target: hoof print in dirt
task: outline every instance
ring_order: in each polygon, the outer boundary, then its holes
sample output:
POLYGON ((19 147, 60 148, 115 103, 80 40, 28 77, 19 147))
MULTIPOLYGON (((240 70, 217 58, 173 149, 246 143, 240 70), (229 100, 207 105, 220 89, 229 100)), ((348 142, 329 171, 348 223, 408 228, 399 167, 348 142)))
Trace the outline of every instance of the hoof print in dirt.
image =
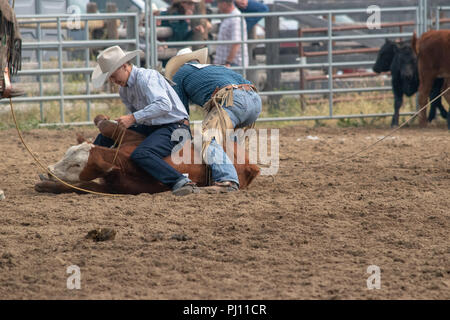
POLYGON ((106 228, 102 228, 100 229, 96 229, 89 231, 87 235, 84 237, 87 239, 92 239, 96 242, 101 241, 114 240, 116 233, 116 231, 112 229, 106 228))
POLYGON ((187 235, 183 234, 173 234, 170 239, 173 240, 182 241, 186 241, 190 239, 187 235))

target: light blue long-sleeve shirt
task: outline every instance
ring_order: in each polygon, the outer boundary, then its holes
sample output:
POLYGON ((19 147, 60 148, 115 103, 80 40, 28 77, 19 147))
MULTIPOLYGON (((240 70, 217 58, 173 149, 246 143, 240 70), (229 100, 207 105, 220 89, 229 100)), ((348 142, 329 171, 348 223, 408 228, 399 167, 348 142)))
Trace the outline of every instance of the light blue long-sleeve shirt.
POLYGON ((121 99, 128 109, 134 116, 138 124, 149 125, 159 125, 177 122, 184 119, 189 119, 186 109, 175 91, 161 74, 155 70, 151 69, 140 68, 133 66, 127 82, 127 86, 121 87, 119 91, 121 99))

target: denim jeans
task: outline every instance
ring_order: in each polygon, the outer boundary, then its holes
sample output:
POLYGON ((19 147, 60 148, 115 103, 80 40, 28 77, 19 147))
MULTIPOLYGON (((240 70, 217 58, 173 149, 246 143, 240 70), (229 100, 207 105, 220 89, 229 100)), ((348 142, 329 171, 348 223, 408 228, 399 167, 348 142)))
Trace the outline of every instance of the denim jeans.
POLYGON ((239 185, 239 181, 237 173, 232 161, 231 161, 221 145, 216 142, 215 138, 213 138, 207 150, 207 163, 210 165, 211 169, 212 180, 217 182, 228 181, 232 181, 239 185))
MULTIPOLYGON (((225 108, 233 124, 234 128, 244 127, 254 122, 261 112, 262 106, 261 98, 256 92, 237 89, 233 90, 233 106, 225 108)), ((239 186, 238 176, 232 161, 229 158, 221 145, 220 145, 213 139, 207 151, 207 159, 208 163, 211 167, 212 175, 212 179, 219 182, 224 181, 231 181, 236 182, 239 186)))
MULTIPOLYGON (((190 131, 189 127, 183 124, 173 123, 169 124, 151 126, 141 125, 134 125, 128 128, 142 134, 147 137, 133 152, 130 157, 138 166, 159 181, 175 190, 176 190, 192 180, 187 178, 176 170, 162 159, 172 154, 172 149, 180 142, 171 140, 172 132, 177 129, 182 128, 190 131)), ((99 134, 93 144, 106 147, 110 147, 114 144, 113 140, 99 134)))
POLYGON ((233 94, 233 106, 224 108, 227 112, 233 124, 233 128, 239 128, 244 127, 254 122, 258 117, 261 112, 262 108, 262 102, 260 96, 256 92, 249 90, 249 91, 237 89, 234 89, 233 94))

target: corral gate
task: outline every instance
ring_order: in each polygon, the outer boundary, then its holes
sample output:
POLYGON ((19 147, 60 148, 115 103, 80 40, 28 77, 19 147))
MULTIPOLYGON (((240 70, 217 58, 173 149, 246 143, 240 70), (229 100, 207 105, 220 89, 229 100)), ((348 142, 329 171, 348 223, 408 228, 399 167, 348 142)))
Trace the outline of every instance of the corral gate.
MULTIPOLYGON (((139 13, 118 13, 86 14, 78 15, 76 20, 81 22, 85 36, 84 40, 63 40, 63 26, 75 17, 71 14, 17 15, 21 24, 33 25, 36 29, 37 41, 24 41, 22 50, 31 50, 36 52, 38 58, 36 68, 19 71, 19 76, 32 76, 38 78, 41 95, 13 98, 15 104, 40 103, 41 119, 41 126, 66 124, 77 125, 91 124, 91 103, 96 100, 118 98, 117 93, 92 93, 89 83, 89 76, 93 69, 89 51, 94 48, 99 49, 118 44, 129 50, 143 46, 144 50, 144 60, 147 66, 156 68, 158 64, 157 58, 158 47, 166 45, 179 47, 197 45, 213 46, 220 43, 236 43, 232 41, 221 41, 160 42, 157 38, 155 25, 163 18, 145 10, 145 38, 140 40, 139 13), (110 40, 89 40, 89 30, 86 21, 106 21, 112 19, 120 19, 128 21, 127 35, 126 39, 110 40), (64 101, 85 101, 87 110, 86 121, 75 122, 65 121, 64 114, 64 101), (65 94, 64 89, 63 74, 83 74, 86 81, 85 92, 78 94, 65 94), (65 50, 69 51, 75 48, 84 48, 84 67, 65 67, 63 59, 65 50), (42 116, 46 101, 59 101, 60 111, 60 123, 45 123, 42 116), (59 95, 45 96, 42 90, 42 76, 51 74, 59 76, 59 95), (56 41, 44 41, 40 39, 41 26, 46 23, 55 23, 57 35, 56 41), (42 51, 50 49, 57 51, 57 68, 43 68, 42 51)), ((343 31, 333 26, 334 16, 349 14, 368 14, 367 8, 351 9, 294 11, 289 8, 275 12, 252 14, 240 14, 241 22, 245 17, 258 16, 266 18, 266 39, 251 39, 246 41, 242 40, 237 43, 247 43, 248 45, 265 44, 269 64, 234 67, 245 75, 260 70, 265 70, 269 77, 283 70, 299 70, 315 68, 323 68, 328 71, 327 88, 286 90, 263 90, 259 94, 273 98, 288 95, 328 94, 329 114, 324 116, 281 117, 273 118, 261 118, 257 121, 314 120, 390 116, 392 113, 337 115, 333 113, 333 94, 352 92, 391 91, 390 86, 343 88, 334 88, 333 68, 371 67, 375 60, 340 61, 336 51, 332 49, 334 41, 355 41, 359 43, 383 44, 385 38, 408 38, 412 36, 412 30, 404 33, 400 24, 400 32, 384 33, 373 30, 367 33, 353 32, 349 35, 338 35, 343 31), (302 44, 313 42, 326 43, 326 62, 308 62, 308 57, 292 64, 281 64, 277 61, 270 60, 270 55, 280 43, 302 44), (272 21, 277 21, 280 17, 300 19, 302 17, 320 17, 325 26, 325 35, 306 37, 304 33, 296 37, 280 38, 274 30, 267 27, 272 21)), ((430 25, 438 30, 442 22, 448 22, 441 12, 450 11, 450 6, 435 6, 430 11, 426 0, 418 0, 416 5, 401 7, 378 7, 380 14, 411 13, 415 18, 411 26, 419 35, 429 29, 430 25), (430 19, 430 12, 434 13, 434 19, 430 19)), ((196 19, 200 18, 221 19, 230 15, 215 14, 205 15, 182 16, 184 18, 196 19)), ((146 9, 151 7, 153 0, 146 0, 146 9)), ((164 19, 176 20, 177 16, 165 16, 164 19)), ((141 62, 137 58, 136 65, 141 62)), ((1 104, 8 103, 4 99, 1 104)), ((402 113, 407 116, 412 113, 402 113)))

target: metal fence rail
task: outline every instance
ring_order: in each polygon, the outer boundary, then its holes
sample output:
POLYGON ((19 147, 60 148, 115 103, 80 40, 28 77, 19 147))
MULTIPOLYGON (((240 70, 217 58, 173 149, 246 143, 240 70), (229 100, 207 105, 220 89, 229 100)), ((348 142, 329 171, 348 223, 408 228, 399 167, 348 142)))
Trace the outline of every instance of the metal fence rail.
MULTIPOLYGON (((27 25, 36 24, 36 30, 38 41, 24 41, 22 45, 22 50, 36 50, 38 59, 38 69, 26 70, 22 70, 18 72, 18 76, 38 76, 39 89, 40 95, 36 97, 19 97, 12 99, 15 102, 33 103, 40 102, 40 112, 41 122, 44 122, 43 102, 54 101, 59 101, 60 109, 60 124, 66 124, 64 117, 64 100, 82 100, 86 101, 87 113, 87 120, 91 121, 91 100, 102 99, 112 99, 119 98, 119 94, 91 94, 90 83, 90 78, 93 68, 89 67, 90 57, 90 49, 95 48, 102 48, 114 45, 132 45, 139 49, 139 13, 107 13, 105 14, 84 14, 76 16, 80 22, 85 20, 84 27, 84 34, 85 40, 62 40, 61 23, 73 19, 73 15, 68 14, 32 15, 17 15, 19 26, 23 24, 27 25), (97 20, 106 20, 109 19, 132 19, 135 38, 131 39, 101 40, 93 40, 89 39, 89 26, 88 21, 97 20), (68 95, 64 94, 64 74, 85 74, 86 94, 74 95, 68 95), (84 49, 85 68, 63 68, 63 49, 84 49), (59 85, 59 95, 55 96, 43 96, 43 75, 58 75, 59 85), (58 68, 47 69, 43 69, 42 63, 42 50, 57 50, 58 54, 58 68), (57 41, 41 41, 41 25, 48 22, 56 23, 57 37, 57 41)), ((138 57, 135 64, 140 65, 140 60, 138 57)), ((4 100, 0 100, 3 105, 9 101, 4 100)))
MULTIPOLYGON (((357 35, 339 35, 333 34, 333 17, 338 14, 367 13, 366 9, 349 9, 256 13, 233 15, 224 14, 169 16, 154 16, 152 10, 146 10, 151 7, 152 1, 146 0, 145 23, 145 60, 148 67, 157 68, 158 46, 179 46, 233 44, 254 44, 303 43, 315 41, 321 41, 327 43, 327 62, 321 63, 307 63, 254 65, 233 67, 232 69, 239 70, 245 76, 247 72, 257 70, 312 69, 323 68, 328 70, 328 88, 324 89, 298 90, 272 90, 259 92, 263 96, 297 95, 312 94, 323 94, 328 95, 329 115, 323 116, 289 117, 275 118, 262 118, 257 121, 282 121, 315 120, 372 117, 391 117, 392 113, 344 115, 335 115, 333 108, 333 95, 339 93, 382 91, 388 91, 392 88, 384 86, 378 87, 334 88, 333 68, 344 67, 371 66, 375 61, 361 61, 339 62, 333 61, 333 42, 347 40, 367 40, 385 38, 400 38, 411 37, 411 32, 384 33, 357 35), (236 41, 189 41, 167 42, 158 41, 156 34, 156 25, 158 21, 165 20, 195 19, 206 18, 211 19, 215 18, 220 19, 235 16, 241 18, 241 26, 246 17, 296 17, 307 15, 321 15, 326 16, 326 36, 303 36, 284 38, 251 39, 236 41)), ((62 40, 62 22, 68 21, 73 16, 68 14, 58 15, 25 15, 17 17, 20 24, 36 24, 36 30, 38 37, 38 41, 24 41, 23 50, 36 50, 38 59, 38 69, 19 71, 18 76, 38 76, 40 96, 14 98, 13 101, 27 103, 40 103, 41 121, 43 122, 43 102, 52 101, 59 101, 60 109, 60 123, 41 123, 42 126, 53 125, 80 125, 91 124, 90 112, 92 100, 120 98, 118 94, 102 93, 92 95, 90 85, 90 75, 94 69, 90 65, 90 49, 107 47, 113 45, 129 45, 139 48, 140 43, 139 34, 139 13, 108 13, 104 14, 84 14, 79 16, 80 21, 84 21, 84 28, 85 40, 62 40), (133 19, 132 25, 134 38, 113 40, 89 40, 89 27, 87 22, 93 20, 107 20, 110 19, 133 19), (87 122, 65 122, 64 115, 64 101, 85 100, 87 108, 87 122), (86 94, 64 95, 64 83, 63 78, 65 74, 84 74, 86 83, 86 94), (84 48, 84 67, 63 67, 63 50, 84 48), (43 84, 42 77, 46 75, 58 75, 59 83, 59 95, 43 96, 43 84), (50 22, 56 23, 58 35, 56 41, 41 41, 40 36, 41 24, 50 22), (42 50, 57 50, 58 56, 58 68, 43 69, 42 50)), ((426 0, 418 0, 418 6, 380 8, 382 12, 415 12, 416 20, 415 30, 419 35, 427 30, 429 23, 426 7, 426 0)), ((436 19, 436 29, 440 27, 440 13, 445 10, 450 10, 450 6, 435 7, 436 19)), ((409 115, 413 113, 403 113, 400 115, 409 115)), ((0 99, 0 103, 8 102, 0 99)), ((140 63, 137 57, 136 65, 140 63)))
MULTIPOLYGON (((151 56, 154 57, 158 46, 163 45, 176 46, 180 46, 222 44, 241 44, 242 57, 244 44, 256 44, 283 43, 290 42, 297 43, 319 41, 327 42, 328 46, 328 62, 320 66, 328 68, 328 89, 314 90, 300 90, 259 92, 262 95, 295 95, 321 93, 327 93, 329 102, 329 115, 325 118, 330 119, 334 118, 333 111, 333 94, 337 93, 391 90, 391 87, 338 89, 333 88, 333 68, 339 65, 333 62, 333 41, 370 39, 412 37, 412 33, 398 33, 367 35, 347 35, 341 36, 333 35, 333 15, 347 13, 367 13, 366 9, 350 9, 348 10, 327 10, 305 11, 279 12, 237 14, 231 15, 218 14, 208 15, 187 15, 183 16, 184 19, 215 18, 239 17, 241 20, 241 26, 246 17, 268 17, 314 15, 320 15, 327 16, 327 36, 283 38, 269 39, 245 40, 243 38, 239 41, 195 41, 161 42, 157 40, 154 33, 150 33, 150 44, 151 56)), ((405 12, 410 11, 416 13, 417 22, 424 16, 418 13, 423 12, 423 8, 419 7, 406 7, 380 8, 380 12, 405 12)), ((246 77, 247 70, 266 69, 281 69, 281 65, 261 66, 247 66, 243 63, 241 66, 232 68, 241 70, 244 77, 246 77)), ((179 20, 181 16, 155 16, 150 12, 150 19, 144 19, 152 22, 151 29, 154 29, 158 20, 179 20)), ((316 67, 314 64, 305 63, 292 66, 288 68, 306 68, 310 69, 316 67)), ((151 67, 156 67, 156 63, 155 59, 151 59, 151 67)), ((420 34, 422 30, 418 28, 421 24, 417 23, 417 32, 420 34)), ((150 53, 148 50, 145 56, 149 57, 150 53)), ((372 65, 374 61, 363 64, 372 65)), ((427 0, 420 0, 421 3, 427 0)), ((340 66, 347 65, 341 63, 340 66)), ((151 4, 151 0, 147 1, 151 4)), ((362 115, 355 115, 359 117, 362 115)))

